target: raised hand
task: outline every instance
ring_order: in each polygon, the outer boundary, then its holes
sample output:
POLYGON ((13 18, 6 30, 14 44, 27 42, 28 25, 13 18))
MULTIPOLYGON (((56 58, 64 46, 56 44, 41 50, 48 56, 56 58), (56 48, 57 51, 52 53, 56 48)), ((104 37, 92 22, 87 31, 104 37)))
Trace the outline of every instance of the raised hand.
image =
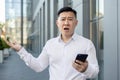
POLYGON ((10 47, 16 51, 19 51, 22 47, 20 44, 15 41, 13 42, 6 41, 6 42, 10 47))

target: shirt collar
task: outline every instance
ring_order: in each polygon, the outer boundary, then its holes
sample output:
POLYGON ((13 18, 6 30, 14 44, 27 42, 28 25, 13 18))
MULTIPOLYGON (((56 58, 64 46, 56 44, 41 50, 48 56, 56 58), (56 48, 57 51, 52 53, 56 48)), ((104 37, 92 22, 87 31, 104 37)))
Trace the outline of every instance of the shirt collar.
MULTIPOLYGON (((78 34, 74 33, 71 38, 71 40, 76 40, 77 39, 77 35, 78 34)), ((62 41, 61 36, 61 34, 59 34, 58 39, 59 43, 60 42, 62 41)))

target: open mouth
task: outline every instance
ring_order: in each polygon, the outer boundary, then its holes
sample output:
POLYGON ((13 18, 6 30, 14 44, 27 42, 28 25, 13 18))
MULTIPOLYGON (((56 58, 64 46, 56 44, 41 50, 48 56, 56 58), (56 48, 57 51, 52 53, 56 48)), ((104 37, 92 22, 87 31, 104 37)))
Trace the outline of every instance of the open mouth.
POLYGON ((69 28, 64 28, 64 30, 69 30, 69 28))

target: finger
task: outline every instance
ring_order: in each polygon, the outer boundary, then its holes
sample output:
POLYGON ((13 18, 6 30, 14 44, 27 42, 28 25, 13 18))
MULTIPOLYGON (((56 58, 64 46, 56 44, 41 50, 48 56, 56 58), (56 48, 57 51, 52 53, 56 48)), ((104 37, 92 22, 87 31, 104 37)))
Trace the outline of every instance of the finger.
POLYGON ((9 46, 12 47, 14 46, 14 44, 10 42, 9 41, 9 46))
POLYGON ((82 61, 76 60, 75 59, 75 63, 80 64, 78 65, 82 65, 84 63, 82 61))
POLYGON ((73 65, 76 69, 81 67, 81 65, 75 62, 74 61, 73 65))
POLYGON ((76 64, 78 63, 73 63, 73 66, 77 71, 82 72, 83 70, 82 65, 76 64))
POLYGON ((17 41, 13 41, 14 46, 15 45, 18 44, 17 41))

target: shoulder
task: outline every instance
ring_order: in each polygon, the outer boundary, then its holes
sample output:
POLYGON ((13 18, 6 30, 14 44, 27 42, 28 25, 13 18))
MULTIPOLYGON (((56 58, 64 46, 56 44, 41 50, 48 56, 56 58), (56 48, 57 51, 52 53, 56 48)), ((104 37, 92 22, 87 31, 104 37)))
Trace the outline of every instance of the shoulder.
POLYGON ((89 39, 82 36, 81 37, 82 41, 87 44, 87 45, 90 49, 90 47, 95 47, 93 41, 89 39))
POLYGON ((91 40, 90 39, 85 37, 81 35, 78 35, 77 33, 77 39, 83 42, 91 42, 91 40))
POLYGON ((49 39, 46 43, 47 45, 55 43, 58 41, 58 37, 53 38, 49 39))
POLYGON ((77 40, 80 44, 89 45, 94 45, 92 41, 93 40, 89 40, 91 39, 85 37, 81 35, 77 35, 77 40))

